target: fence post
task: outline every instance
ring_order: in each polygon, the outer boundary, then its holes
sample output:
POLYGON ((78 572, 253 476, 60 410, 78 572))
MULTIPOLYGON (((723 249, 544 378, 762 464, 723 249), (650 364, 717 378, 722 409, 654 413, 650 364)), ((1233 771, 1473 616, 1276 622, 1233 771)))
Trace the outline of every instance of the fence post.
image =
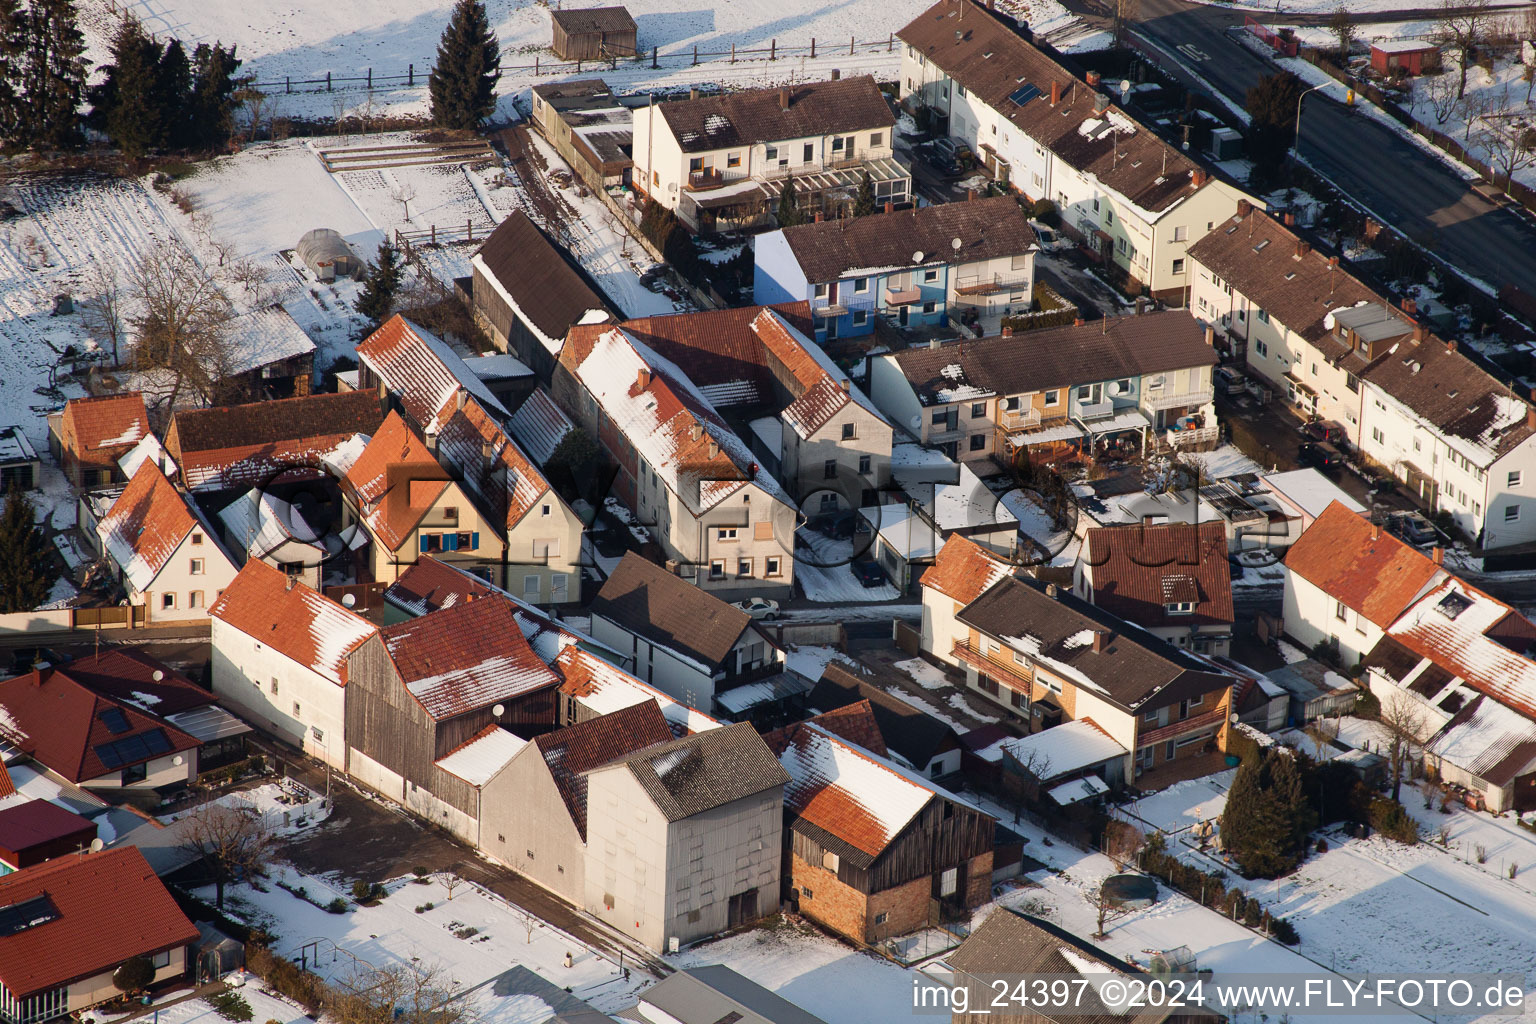
POLYGON ((540 61, 539 57, 536 53, 535 58, 534 71, 536 78, 540 73, 539 67, 540 61))
POLYGON ((853 56, 855 52, 855 46, 856 44, 855 37, 851 36, 850 39, 850 50, 849 52, 850 56, 853 56))
POLYGON ((372 69, 370 66, 367 70, 367 89, 371 94, 372 86, 372 69))
POLYGON ((810 52, 809 54, 810 58, 814 59, 816 55, 816 41, 813 36, 810 42, 810 52))
POLYGON ((414 64, 412 63, 408 65, 408 87, 414 87, 414 64))
POLYGON ((326 92, 332 92, 332 74, 329 70, 326 74, 326 92))
POLYGON ((770 49, 770 61, 776 60, 776 38, 771 40, 770 49))
POLYGON ((736 48, 736 43, 733 41, 731 44, 730 63, 734 65, 736 58, 735 54, 736 48))
POLYGON ((894 37, 894 33, 890 33, 888 37, 888 53, 893 52, 894 37))
POLYGON ((659 69, 658 58, 658 47, 653 45, 651 63, 651 69, 659 69))
POLYGON ((698 66, 698 46, 696 42, 693 47, 693 66, 698 66))
POLYGON ((285 94, 291 94, 291 76, 285 76, 285 94))
POLYGON ((466 223, 467 239, 472 242, 473 241, 472 222, 472 218, 467 218, 466 223))
POLYGON ((430 226, 430 243, 435 246, 436 244, 436 232, 435 223, 430 226))

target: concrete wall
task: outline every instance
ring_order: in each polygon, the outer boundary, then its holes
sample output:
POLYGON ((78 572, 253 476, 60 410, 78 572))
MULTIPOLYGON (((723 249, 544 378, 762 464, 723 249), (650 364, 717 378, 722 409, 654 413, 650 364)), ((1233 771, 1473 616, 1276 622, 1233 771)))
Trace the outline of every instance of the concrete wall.
POLYGON ((809 283, 800 268, 780 229, 756 236, 752 241, 754 256, 753 302, 757 304, 771 304, 809 299, 811 294, 809 283))
POLYGON ((222 701, 256 726, 345 772, 346 768, 345 719, 345 690, 341 685, 300 664, 220 620, 214 618, 211 629, 213 690, 222 701))
POLYGON ((482 788, 481 848, 490 856, 574 904, 582 905, 585 894, 586 850, 574 823, 537 746, 531 742, 482 788))
POLYGON ((1344 667, 1351 667, 1373 648, 1382 635, 1382 629, 1350 607, 1343 607, 1341 616, 1337 601, 1321 589, 1286 568, 1283 610, 1284 630, 1306 651, 1320 642, 1337 637, 1340 657, 1344 667))
POLYGON ((580 600, 580 571, 583 524, 572 509, 554 491, 546 491, 507 535, 507 589, 530 602, 543 605, 576 603, 580 600), (547 556, 536 553, 547 549, 552 552, 547 556), (555 546, 548 549, 547 542, 553 541, 555 546))
POLYGON ((889 423, 853 400, 806 439, 785 424, 782 477, 791 492, 812 515, 819 509, 818 504, 804 505, 806 498, 818 492, 832 491, 840 495, 845 506, 857 508, 872 503, 865 491, 877 491, 890 482, 890 463, 893 434, 889 423), (834 475, 829 479, 826 474, 826 462, 835 463, 834 475), (852 427, 854 436, 850 439, 843 438, 845 425, 852 427), (868 460, 868 469, 861 469, 864 459, 868 460))

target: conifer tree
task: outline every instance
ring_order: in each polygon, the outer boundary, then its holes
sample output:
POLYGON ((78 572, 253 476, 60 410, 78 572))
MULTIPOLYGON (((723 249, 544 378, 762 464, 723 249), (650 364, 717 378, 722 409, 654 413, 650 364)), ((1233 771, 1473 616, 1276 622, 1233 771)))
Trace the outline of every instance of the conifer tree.
POLYGON ((236 54, 236 46, 225 47, 216 42, 211 46, 200 42, 193 54, 193 83, 189 106, 191 111, 188 145, 193 148, 210 150, 222 147, 233 133, 235 96, 243 81, 234 77, 241 63, 236 54))
POLYGON ((786 228, 804 223, 805 219, 804 213, 800 208, 795 188, 793 174, 786 176, 780 194, 775 214, 777 222, 780 228, 786 228))
POLYGON ((84 97, 87 63, 83 56, 86 41, 79 30, 73 0, 33 0, 23 20, 23 52, 18 64, 21 97, 18 138, 34 147, 69 148, 79 144, 81 137, 80 107, 84 97))
POLYGON ((138 159, 162 143, 164 136, 160 67, 162 54, 158 45, 136 17, 127 14, 120 23, 110 46, 112 63, 103 68, 106 77, 89 91, 92 107, 89 118, 91 126, 105 133, 128 159, 138 159))
POLYGON ((17 140, 20 121, 20 84, 19 77, 25 45, 25 23, 19 0, 0 0, 0 144, 17 140))
POLYGON ((870 173, 867 169, 864 174, 858 190, 852 212, 854 217, 866 216, 877 212, 874 184, 870 173))
POLYGON ((26 493, 13 486, 7 495, 0 516, 0 614, 31 610, 46 600, 51 588, 51 575, 48 562, 48 547, 41 530, 36 526, 34 505, 26 493))
POLYGON ((1236 773, 1221 819, 1221 838, 1223 847, 1247 877, 1272 878, 1292 870, 1300 861, 1314 817, 1304 792, 1298 768, 1290 754, 1270 751, 1262 755, 1245 759, 1236 773))
POLYGON ((159 149, 183 150, 189 147, 192 126, 190 103, 192 91, 192 67, 181 41, 173 38, 166 44, 156 67, 153 103, 159 124, 154 146, 159 149))
POLYGON ((376 260, 370 268, 364 287, 356 303, 357 312, 369 319, 372 329, 383 323, 389 316, 400 285, 401 273, 395 248, 387 240, 380 243, 376 260))
POLYGON ((495 35, 491 30, 484 6, 479 0, 458 0, 449 24, 442 36, 437 53, 437 59, 429 79, 431 111, 434 122, 443 128, 472 130, 493 113, 495 106, 495 86, 500 76, 500 48, 495 35))

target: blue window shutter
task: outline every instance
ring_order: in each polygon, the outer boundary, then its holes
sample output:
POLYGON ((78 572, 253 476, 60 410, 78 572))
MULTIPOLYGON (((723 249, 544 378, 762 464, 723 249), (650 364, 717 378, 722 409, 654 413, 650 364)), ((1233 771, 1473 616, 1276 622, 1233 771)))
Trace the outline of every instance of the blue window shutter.
POLYGON ((425 534, 419 534, 419 550, 424 553, 429 550, 429 536, 425 534))
POLYGON ((470 548, 472 550, 477 550, 479 546, 479 536, 478 532, 474 532, 469 536, 471 537, 470 548))
POLYGON ((443 535, 443 547, 445 551, 455 551, 458 547, 458 538, 456 533, 448 533, 443 535))

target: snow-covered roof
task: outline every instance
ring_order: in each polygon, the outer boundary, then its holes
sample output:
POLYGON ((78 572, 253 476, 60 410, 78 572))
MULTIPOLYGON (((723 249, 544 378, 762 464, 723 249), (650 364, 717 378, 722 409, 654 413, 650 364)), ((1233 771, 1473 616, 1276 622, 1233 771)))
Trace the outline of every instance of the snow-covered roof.
POLYGON ((590 651, 572 645, 561 649, 554 666, 564 679, 560 690, 600 716, 651 700, 656 700, 664 716, 675 731, 694 733, 721 727, 721 723, 704 712, 681 704, 590 651))
POLYGON ((158 465, 168 478, 174 478, 177 472, 177 468, 174 462, 165 451, 158 437, 151 433, 145 435, 133 448, 118 460, 118 464, 126 478, 131 479, 146 460, 158 465))
POLYGON ((1089 775, 1052 788, 1047 791, 1049 796, 1058 804, 1064 806, 1090 799, 1108 792, 1108 785, 1096 775, 1089 775))
MULTIPOLYGON (((131 588, 140 594, 147 589, 183 541, 200 522, 188 502, 170 483, 154 463, 144 463, 96 527, 110 558, 117 564, 131 588)), ((221 556, 215 545, 209 545, 221 556)))
POLYGON ((749 426, 753 433, 775 457, 782 457, 783 447, 783 421, 776 417, 766 416, 751 420, 749 426))
POLYGON ((1287 472, 1266 474, 1259 476, 1260 483, 1287 503, 1315 520, 1335 500, 1357 514, 1366 512, 1362 505, 1316 469, 1309 467, 1287 472))
POLYGON ((438 767, 476 787, 482 786, 504 768, 528 742, 508 730, 492 724, 475 737, 435 762, 438 767))
POLYGON ((307 545, 323 552, 319 534, 288 502, 259 488, 252 488, 218 513, 232 544, 244 544, 249 556, 261 558, 288 543, 307 545))
POLYGON ((984 760, 999 761, 1005 752, 1020 764, 1037 770, 1045 781, 1088 769, 1126 754, 1127 750, 1090 720, 1086 718, 1069 721, 1026 737, 1003 739, 977 752, 984 760))
POLYGON ((451 346, 431 332, 396 314, 357 346, 358 359, 399 399, 408 417, 427 431, 439 427, 455 412, 459 391, 465 391, 496 419, 504 420, 509 413, 483 381, 451 346))
POLYGON ((782 413, 783 422, 805 440, 812 436, 849 404, 857 404, 868 414, 883 422, 884 416, 862 390, 852 383, 845 372, 828 356, 823 348, 792 326, 777 311, 765 308, 753 319, 752 328, 767 350, 793 377, 799 392, 782 413))
POLYGON ((377 632, 373 624, 307 586, 296 582, 282 571, 256 558, 248 561, 210 609, 210 616, 256 639, 270 649, 338 685, 345 685, 341 669, 351 651, 377 632))
POLYGON ((1385 53, 1425 52, 1439 49, 1438 44, 1426 40, 1404 39, 1386 39, 1371 42, 1371 49, 1385 53))
POLYGON ((1456 717, 1427 745, 1430 752, 1474 776, 1502 786, 1536 760, 1536 722, 1488 697, 1480 696, 1456 717))
POLYGON ((813 687, 811 681, 796 674, 787 673, 737 687, 717 695, 715 699, 720 706, 733 714, 739 714, 759 704, 808 693, 813 687))
POLYGON ((532 376, 534 371, 514 355, 507 353, 490 353, 464 359, 466 364, 474 375, 483 380, 504 380, 532 376))
POLYGON ((0 427, 0 463, 11 463, 23 461, 33 461, 37 459, 36 451, 19 426, 0 427))
POLYGON ((540 467, 545 466, 562 440, 574 429, 574 425, 543 389, 535 389, 507 422, 507 430, 517 442, 540 467))
POLYGON ((229 321, 225 331, 226 363, 225 370, 229 373, 241 373, 316 351, 314 343, 282 305, 274 304, 241 314, 229 321))
POLYGON ((785 802, 799 817, 847 843, 871 858, 878 857, 890 841, 902 832, 938 793, 929 783, 870 752, 808 722, 795 727, 779 759, 792 778, 785 789, 785 802))
POLYGON ((907 506, 891 504, 859 509, 860 516, 876 528, 882 543, 908 561, 935 558, 944 540, 933 526, 907 506))
POLYGON ((1473 688, 1536 718, 1536 663, 1488 634, 1498 626, 1515 625, 1520 636, 1536 636, 1536 628, 1510 607, 1454 577, 1447 577, 1413 604, 1388 629, 1389 635, 1413 652, 1428 659, 1464 680, 1473 688))

